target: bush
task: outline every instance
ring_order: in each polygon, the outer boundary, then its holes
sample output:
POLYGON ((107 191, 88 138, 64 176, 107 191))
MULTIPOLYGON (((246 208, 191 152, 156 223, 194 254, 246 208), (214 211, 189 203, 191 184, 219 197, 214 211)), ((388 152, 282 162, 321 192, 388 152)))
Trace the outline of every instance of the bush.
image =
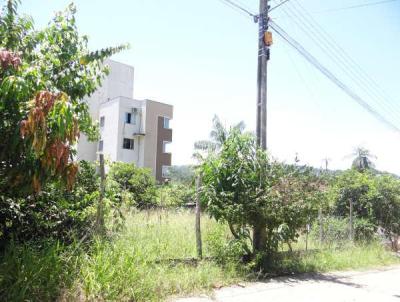
MULTIPOLYGON (((330 217, 325 217, 323 220, 323 242, 329 245, 336 244, 341 245, 349 239, 349 224, 348 220, 340 218, 330 217)), ((311 232, 311 236, 314 240, 318 242, 320 238, 320 227, 319 223, 315 223, 312 227, 311 232)))
POLYGON ((270 159, 266 153, 258 148, 254 136, 233 130, 228 135, 217 154, 209 156, 201 166, 202 180, 203 184, 201 192, 202 198, 208 201, 207 210, 217 221, 227 222, 233 235, 237 239, 253 230, 253 251, 272 253, 277 250, 280 242, 288 242, 298 239, 299 231, 317 215, 317 205, 322 199, 321 183, 310 168, 286 165, 270 159))
POLYGON ((355 219, 354 222, 354 230, 355 240, 359 242, 368 242, 372 241, 375 237, 376 231, 376 227, 370 220, 366 219, 355 219))
POLYGON ((373 205, 374 213, 375 223, 383 228, 385 234, 392 244, 392 248, 396 251, 399 247, 397 241, 399 240, 400 230, 400 180, 390 175, 383 175, 377 177, 376 181, 378 190, 378 195, 373 205))
MULTIPOLYGON (((329 246, 336 245, 340 246, 345 244, 349 242, 349 218, 327 217, 323 221, 323 242, 329 246)), ((369 242, 373 240, 375 235, 376 227, 369 220, 360 218, 356 218, 353 220, 354 236, 355 241, 362 243, 365 242, 369 242)), ((320 236, 320 227, 319 223, 315 223, 311 230, 311 237, 318 243, 320 236)))
POLYGON ((108 176, 109 180, 114 181, 118 184, 121 191, 128 191, 131 195, 132 199, 130 205, 139 207, 140 208, 146 208, 151 207, 156 205, 156 189, 155 180, 151 173, 150 169, 144 168, 138 168, 133 164, 118 162, 114 162, 111 167, 108 176))
POLYGON ((36 242, 35 244, 27 243, 19 245, 12 242, 8 246, 5 251, 1 253, 0 270, 0 295, 3 301, 56 301, 62 291, 69 287, 74 277, 74 262, 78 259, 71 253, 72 247, 70 250, 66 249, 60 244, 48 242, 36 242))
POLYGON ((226 232, 225 227, 219 223, 218 227, 216 226, 206 234, 205 242, 207 249, 210 254, 218 263, 222 264, 235 263, 237 264, 242 257, 248 253, 247 247, 247 243, 245 238, 238 239, 226 238, 226 232))
POLYGON ((98 178, 94 165, 83 160, 80 164, 76 184, 72 190, 67 190, 63 184, 58 181, 51 182, 46 185, 41 193, 37 195, 29 195, 24 197, 0 196, 0 222, 1 232, 0 237, 3 244, 12 238, 19 241, 34 240, 47 237, 57 238, 66 241, 71 240, 72 236, 84 234, 90 226, 92 220, 95 212, 95 205, 99 197, 98 188, 98 178))
POLYGON ((374 201, 376 197, 376 186, 374 177, 369 171, 359 172, 356 170, 351 169, 346 171, 337 177, 331 189, 334 196, 334 207, 335 215, 342 217, 347 217, 349 214, 349 205, 351 200, 353 204, 353 212, 356 217, 369 219, 373 222, 373 211, 372 209, 374 201))
POLYGON ((159 204, 162 206, 180 207, 190 203, 194 202, 195 194, 195 190, 194 186, 189 184, 187 185, 172 183, 167 184, 169 185, 164 185, 158 188, 158 194, 159 204))
POLYGON ((355 232, 355 239, 359 241, 372 239, 378 226, 382 227, 387 238, 394 243, 396 238, 400 233, 400 180, 392 175, 386 174, 374 174, 369 171, 359 172, 355 170, 347 170, 336 178, 331 189, 334 203, 333 207, 335 215, 340 217, 347 218, 349 214, 349 201, 353 201, 353 213, 356 218, 354 226, 355 232))

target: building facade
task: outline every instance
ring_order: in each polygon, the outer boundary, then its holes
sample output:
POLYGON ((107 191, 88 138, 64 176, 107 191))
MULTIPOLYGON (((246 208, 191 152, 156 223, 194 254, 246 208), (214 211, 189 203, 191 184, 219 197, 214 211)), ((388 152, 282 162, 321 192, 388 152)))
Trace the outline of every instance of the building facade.
POLYGON ((110 66, 110 73, 102 83, 101 87, 87 100, 92 118, 99 121, 100 131, 100 142, 89 142, 84 135, 80 138, 77 149, 78 160, 96 161, 99 152, 103 153, 106 159, 112 161, 119 161, 129 163, 133 163, 138 166, 150 168, 155 178, 161 182, 166 178, 165 172, 171 164, 171 154, 168 147, 172 140, 172 130, 170 126, 170 121, 173 117, 173 106, 150 100, 134 100, 133 95, 134 69, 130 66, 109 60, 105 63, 110 66))

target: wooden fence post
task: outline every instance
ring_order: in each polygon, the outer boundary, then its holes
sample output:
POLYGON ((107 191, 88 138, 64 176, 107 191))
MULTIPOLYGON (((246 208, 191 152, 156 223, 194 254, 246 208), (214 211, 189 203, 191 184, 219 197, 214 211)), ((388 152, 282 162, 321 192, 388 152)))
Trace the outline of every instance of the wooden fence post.
POLYGON ((103 154, 99 154, 100 170, 100 193, 98 205, 97 209, 96 222, 96 230, 97 234, 102 235, 105 233, 104 211, 104 205, 105 185, 105 173, 104 160, 104 156, 103 154))
POLYGON ((318 211, 319 227, 319 240, 321 245, 323 242, 323 236, 324 238, 323 229, 323 222, 322 209, 320 206, 318 211))
POLYGON ((351 198, 350 197, 349 208, 350 208, 349 213, 349 238, 352 243, 354 239, 354 235, 353 218, 353 202, 351 198))
POLYGON ((202 259, 202 248, 201 229, 201 224, 200 226, 201 218, 201 208, 199 192, 200 188, 200 184, 201 180, 200 176, 197 176, 196 179, 196 211, 195 209, 196 215, 195 223, 196 239, 197 255, 199 259, 202 259))

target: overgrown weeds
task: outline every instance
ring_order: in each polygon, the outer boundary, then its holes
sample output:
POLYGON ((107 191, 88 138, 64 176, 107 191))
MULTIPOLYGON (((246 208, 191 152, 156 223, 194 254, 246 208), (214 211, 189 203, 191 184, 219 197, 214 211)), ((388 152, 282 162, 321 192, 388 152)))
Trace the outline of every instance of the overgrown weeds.
MULTIPOLYGON (((320 272, 386 265, 400 262, 376 242, 367 245, 343 246, 339 249, 325 247, 307 252, 299 251, 302 247, 301 243, 293 245, 294 252, 283 251, 265 266, 263 275, 250 274, 253 263, 245 264, 240 261, 241 245, 230 242, 231 238, 227 227, 212 220, 205 216, 202 217, 202 232, 204 244, 204 254, 207 260, 200 261, 195 264, 179 260, 196 258, 194 223, 194 214, 189 211, 147 211, 133 212, 126 215, 125 227, 104 240, 96 239, 89 244, 78 246, 74 244, 66 246, 54 242, 15 244, 11 243, 1 256, 0 269, 0 296, 3 301, 161 301, 169 297, 209 291, 214 288, 253 278, 305 272, 320 272)), ((318 244, 310 243, 311 248, 318 244)))

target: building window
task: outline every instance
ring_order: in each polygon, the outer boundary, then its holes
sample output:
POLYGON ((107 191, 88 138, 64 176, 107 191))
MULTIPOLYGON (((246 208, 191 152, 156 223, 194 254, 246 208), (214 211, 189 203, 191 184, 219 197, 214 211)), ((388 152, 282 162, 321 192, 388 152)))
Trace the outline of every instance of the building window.
POLYGON ((162 168, 162 177, 165 178, 169 178, 170 176, 170 166, 167 166, 163 165, 162 168))
POLYGON ((132 116, 132 114, 130 113, 125 113, 125 123, 130 124, 131 124, 132 116))
POLYGON ((131 139, 124 138, 123 143, 123 149, 128 149, 133 150, 134 148, 134 141, 135 140, 131 139))
POLYGON ((100 140, 99 143, 98 147, 98 151, 101 152, 103 151, 103 144, 104 146, 103 140, 100 140))
POLYGON ((106 117, 102 116, 100 118, 100 127, 104 127, 105 123, 105 118, 106 117))
POLYGON ((133 125, 137 125, 136 124, 138 114, 138 110, 139 109, 135 108, 133 109, 133 113, 131 117, 131 122, 133 125))
POLYGON ((170 119, 166 117, 164 117, 164 128, 166 129, 170 129, 170 119))
POLYGON ((170 152, 170 148, 169 145, 170 147, 170 142, 166 141, 164 141, 163 144, 163 153, 172 153, 170 152))

